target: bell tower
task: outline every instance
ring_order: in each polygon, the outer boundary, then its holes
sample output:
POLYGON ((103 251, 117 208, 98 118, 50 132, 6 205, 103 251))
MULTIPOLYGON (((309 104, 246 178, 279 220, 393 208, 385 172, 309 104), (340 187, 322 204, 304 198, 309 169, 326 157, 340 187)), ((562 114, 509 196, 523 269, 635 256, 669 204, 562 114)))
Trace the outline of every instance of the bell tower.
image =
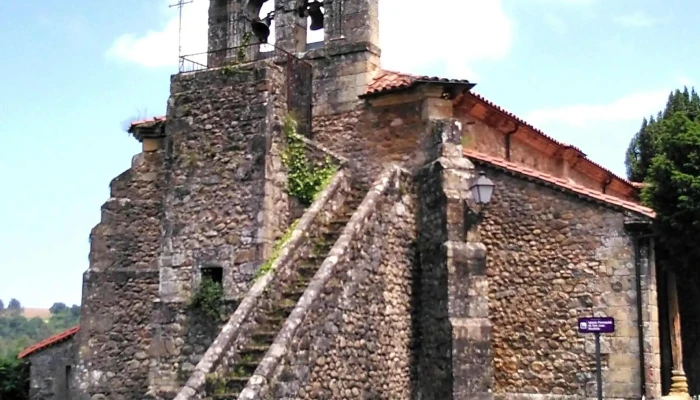
POLYGON ((264 36, 270 32, 263 25, 274 26, 275 47, 311 62, 314 66, 314 115, 324 115, 350 111, 360 102, 357 96, 363 94, 375 71, 379 68, 380 50, 378 46, 379 35, 378 0, 211 0, 209 14, 209 67, 215 67, 244 54, 246 61, 253 61, 268 56, 260 53, 260 45, 268 40, 264 36), (317 30, 323 29, 323 41, 314 43, 307 43, 308 29, 317 30), (265 16, 260 15, 261 10, 267 2, 274 2, 273 12, 265 16), (247 43, 245 51, 235 49, 247 43))

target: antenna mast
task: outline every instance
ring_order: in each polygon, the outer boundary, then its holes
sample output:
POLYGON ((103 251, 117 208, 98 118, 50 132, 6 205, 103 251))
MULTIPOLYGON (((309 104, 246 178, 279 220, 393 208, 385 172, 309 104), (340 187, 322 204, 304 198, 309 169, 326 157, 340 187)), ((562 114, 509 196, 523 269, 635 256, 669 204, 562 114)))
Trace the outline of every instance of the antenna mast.
POLYGON ((180 8, 179 9, 178 34, 178 50, 179 70, 182 71, 184 61, 182 53, 182 18, 183 8, 186 4, 190 4, 195 0, 179 0, 176 4, 169 5, 169 8, 176 7, 180 8))

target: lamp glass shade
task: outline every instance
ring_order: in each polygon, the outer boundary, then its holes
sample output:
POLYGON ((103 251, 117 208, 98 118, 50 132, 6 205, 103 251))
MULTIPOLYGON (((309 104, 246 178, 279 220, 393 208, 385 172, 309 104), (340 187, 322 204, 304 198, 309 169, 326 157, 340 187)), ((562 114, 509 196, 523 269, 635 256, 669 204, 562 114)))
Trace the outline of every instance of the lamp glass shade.
POLYGON ((474 200, 477 204, 488 204, 491 199, 495 185, 491 180, 486 177, 484 172, 480 172, 479 176, 472 186, 470 188, 471 193, 474 200))

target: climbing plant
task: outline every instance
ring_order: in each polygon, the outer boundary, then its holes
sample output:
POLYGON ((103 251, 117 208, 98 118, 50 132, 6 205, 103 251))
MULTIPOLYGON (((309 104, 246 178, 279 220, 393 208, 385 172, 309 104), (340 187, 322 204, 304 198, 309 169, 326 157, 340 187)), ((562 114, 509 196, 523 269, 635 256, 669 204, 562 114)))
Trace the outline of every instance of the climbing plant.
POLYGON ((217 321, 223 319, 222 306, 223 308, 223 285, 219 282, 214 281, 211 277, 203 276, 202 280, 191 301, 191 307, 201 312, 207 317, 217 321))
POLYGON ((240 45, 236 50, 236 55, 234 60, 230 60, 221 70, 222 75, 227 76, 234 76, 241 72, 239 66, 239 65, 246 61, 246 57, 247 55, 246 50, 248 49, 252 36, 252 32, 246 32, 243 37, 240 45))
POLYGON ((287 188, 288 192, 303 204, 308 206, 314 200, 316 196, 330 180, 337 169, 330 157, 326 157, 322 165, 315 165, 307 158, 305 143, 297 130, 298 124, 292 115, 288 115, 285 120, 283 129, 286 143, 282 156, 283 164, 288 168, 287 188))
POLYGON ((290 226, 283 236, 277 240, 273 247, 272 253, 270 257, 266 260, 256 272, 254 279, 257 280, 268 273, 271 269, 272 265, 276 260, 279 256, 282 248, 289 240, 291 236, 299 221, 300 220, 295 220, 290 226))

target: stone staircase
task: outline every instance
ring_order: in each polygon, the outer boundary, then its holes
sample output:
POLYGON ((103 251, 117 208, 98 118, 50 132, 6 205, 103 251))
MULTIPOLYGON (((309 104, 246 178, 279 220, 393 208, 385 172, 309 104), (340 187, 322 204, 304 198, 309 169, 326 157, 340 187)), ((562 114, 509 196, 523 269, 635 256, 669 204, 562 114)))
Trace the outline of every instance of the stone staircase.
POLYGON ((230 400, 237 399, 275 339, 277 334, 301 297, 320 266, 348 223, 350 218, 361 202, 366 191, 353 187, 335 217, 322 228, 312 233, 308 239, 311 244, 311 250, 300 256, 295 265, 295 277, 286 286, 278 300, 256 319, 257 325, 251 335, 251 340, 238 352, 240 359, 224 377, 212 382, 207 381, 205 388, 207 399, 218 400, 230 400))

